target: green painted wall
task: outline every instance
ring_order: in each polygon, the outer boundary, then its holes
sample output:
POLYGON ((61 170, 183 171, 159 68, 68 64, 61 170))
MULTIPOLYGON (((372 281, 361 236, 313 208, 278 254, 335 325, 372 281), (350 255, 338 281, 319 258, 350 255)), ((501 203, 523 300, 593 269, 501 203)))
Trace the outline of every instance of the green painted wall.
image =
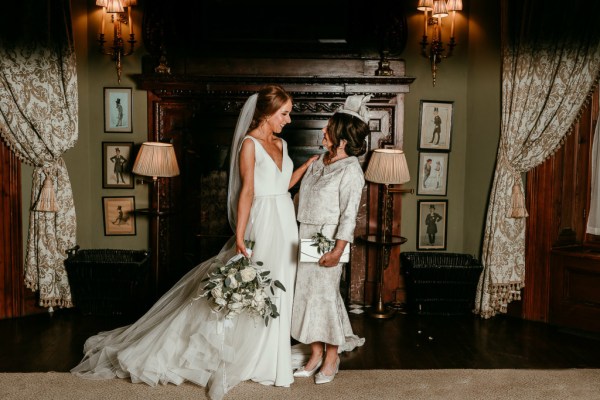
MULTIPOLYGON (((416 11, 417 0, 411 0, 416 7, 407 6, 409 35, 407 47, 402 55, 406 64, 406 75, 417 77, 405 99, 404 147, 412 179, 405 187, 413 188, 417 187, 418 155, 417 149, 420 100, 441 100, 454 102, 452 141, 448 172, 448 195, 444 197, 403 194, 402 232, 409 240, 403 247, 402 251, 411 251, 416 249, 417 199, 448 199, 448 251, 479 254, 489 188, 492 177, 499 134, 500 114, 500 65, 498 0, 484 1, 464 1, 465 11, 456 17, 457 44, 453 57, 445 60, 439 65, 437 84, 433 87, 429 61, 421 56, 422 13, 416 11)), ((95 5, 95 0, 85 2, 73 2, 73 16, 78 68, 79 94, 79 140, 76 146, 65 154, 73 188, 78 221, 77 243, 83 248, 111 248, 148 249, 148 220, 143 217, 137 217, 137 236, 103 236, 101 196, 135 196, 137 208, 148 207, 148 186, 136 184, 135 189, 103 189, 101 167, 102 141, 132 141, 139 144, 147 139, 146 92, 135 90, 135 84, 128 76, 141 73, 141 58, 145 53, 143 46, 138 46, 134 54, 123 59, 123 77, 120 87, 133 87, 133 133, 103 133, 103 87, 119 87, 114 66, 109 56, 98 54, 96 36, 100 19, 100 8, 95 5)), ((22 182, 24 210, 28 210, 31 184, 31 169, 24 165, 22 182)), ((134 9, 133 17, 139 33, 142 16, 141 10, 134 9)), ((28 216, 25 212, 23 224, 27 232, 28 216)))
MULTIPOLYGON (((422 14, 413 7, 414 13, 408 15, 409 38, 407 48, 403 54, 406 65, 406 75, 417 77, 405 99, 404 148, 411 171, 411 181, 405 187, 417 189, 418 157, 418 129, 420 100, 454 101, 454 110, 452 134, 448 165, 448 191, 446 197, 403 194, 402 235, 410 239, 402 248, 403 252, 416 250, 417 210, 417 200, 448 199, 448 214, 447 251, 473 254, 479 256, 489 186, 491 181, 499 134, 500 114, 500 61, 498 0, 484 1, 464 1, 465 10, 456 17, 455 32, 457 44, 452 57, 444 60, 438 65, 437 84, 433 86, 429 60, 420 55, 423 20, 422 14)), ((444 35, 449 36, 449 27, 445 26, 444 35)))
MULTIPOLYGON (((77 216, 77 244, 83 248, 140 249, 148 249, 148 220, 144 217, 137 217, 137 236, 104 236, 102 204, 102 196, 135 196, 136 208, 148 207, 148 185, 136 185, 134 189, 102 189, 102 141, 125 141, 139 144, 147 139, 146 100, 146 92, 137 90, 129 76, 141 73, 141 58, 145 51, 142 46, 138 46, 134 54, 123 59, 123 74, 121 84, 119 85, 114 64, 110 57, 99 53, 96 38, 100 26, 101 9, 95 5, 95 0, 72 1, 72 12, 77 63, 79 103, 79 135, 77 145, 65 153, 64 158, 68 168, 72 186, 77 216), (103 119, 104 87, 120 87, 133 87, 133 133, 105 133, 103 119)), ((32 169, 24 164, 22 174, 23 196, 23 210, 29 209, 32 169)), ((134 24, 137 28, 136 35, 140 35, 142 13, 134 9, 133 16, 134 24)), ((26 210, 23 217, 24 236, 27 237, 29 215, 26 210)))

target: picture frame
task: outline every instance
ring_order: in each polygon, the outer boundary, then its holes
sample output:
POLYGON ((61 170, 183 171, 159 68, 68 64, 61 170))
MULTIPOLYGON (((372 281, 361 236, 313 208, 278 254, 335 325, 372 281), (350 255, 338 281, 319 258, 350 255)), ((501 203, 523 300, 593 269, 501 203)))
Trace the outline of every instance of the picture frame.
POLYGON ((418 222, 417 225, 417 250, 445 250, 447 246, 447 218, 448 200, 418 200, 417 207, 418 222))
POLYGON ((375 119, 370 119, 368 122, 369 130, 372 132, 381 132, 381 119, 377 118, 375 119))
POLYGON ((132 120, 132 87, 104 87, 104 131, 108 133, 112 132, 119 133, 133 133, 132 120))
POLYGON ((105 236, 131 236, 136 235, 135 196, 103 196, 102 198, 104 233, 105 236))
POLYGON ((433 152, 420 152, 419 155, 418 174, 417 195, 447 196, 448 169, 449 153, 433 152))
POLYGON ((451 145, 452 126, 453 116, 453 101, 439 101, 421 100, 420 105, 419 135, 418 146, 418 150, 450 151, 451 145))
POLYGON ((134 142, 102 142, 102 173, 103 179, 102 184, 103 188, 126 189, 134 188, 134 177, 132 173, 134 146, 134 142))

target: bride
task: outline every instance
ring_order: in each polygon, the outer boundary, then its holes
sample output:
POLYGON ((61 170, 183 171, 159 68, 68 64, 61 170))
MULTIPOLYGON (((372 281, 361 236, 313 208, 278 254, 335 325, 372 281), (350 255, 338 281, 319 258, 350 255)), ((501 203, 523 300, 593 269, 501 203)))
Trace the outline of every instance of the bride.
POLYGON ((170 383, 178 385, 186 380, 208 388, 208 394, 211 399, 220 399, 236 384, 245 380, 252 380, 266 385, 289 386, 293 381, 290 329, 297 261, 298 234, 293 203, 288 190, 298 182, 316 156, 306 162, 295 171, 284 140, 278 137, 284 126, 291 122, 292 98, 280 86, 266 86, 247 100, 238 118, 231 149, 228 195, 228 217, 235 234, 215 257, 225 261, 240 253, 248 256, 244 240, 255 241, 252 258, 263 263, 270 272, 269 278, 280 281, 285 287, 285 291, 277 290, 271 298, 280 315, 265 326, 262 320, 244 313, 231 320, 224 320, 222 314, 213 312, 205 298, 197 298, 203 287, 202 281, 210 271, 214 258, 205 261, 190 271, 152 306, 150 310, 133 324, 89 337, 84 346, 84 358, 71 372, 83 378, 94 379, 128 378, 135 383, 142 382, 152 386, 170 383))

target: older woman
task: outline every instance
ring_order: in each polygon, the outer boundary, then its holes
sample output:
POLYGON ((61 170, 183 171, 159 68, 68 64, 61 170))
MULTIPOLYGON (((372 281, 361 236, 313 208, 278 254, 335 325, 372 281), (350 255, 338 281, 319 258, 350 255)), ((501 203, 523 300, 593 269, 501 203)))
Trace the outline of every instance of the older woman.
POLYGON ((307 363, 293 373, 295 377, 309 377, 315 374, 316 384, 331 382, 339 368, 338 351, 345 351, 364 344, 364 340, 353 334, 344 302, 339 291, 339 285, 344 264, 340 259, 347 244, 353 242, 357 213, 365 180, 357 156, 364 154, 366 150, 366 138, 369 133, 365 104, 371 96, 350 96, 343 107, 332 116, 324 130, 323 144, 327 149, 327 153, 323 155, 309 167, 301 183, 297 219, 300 223, 300 239, 309 239, 319 232, 333 242, 330 248, 315 262, 299 262, 292 315, 292 337, 302 343, 310 344, 311 355, 307 363))

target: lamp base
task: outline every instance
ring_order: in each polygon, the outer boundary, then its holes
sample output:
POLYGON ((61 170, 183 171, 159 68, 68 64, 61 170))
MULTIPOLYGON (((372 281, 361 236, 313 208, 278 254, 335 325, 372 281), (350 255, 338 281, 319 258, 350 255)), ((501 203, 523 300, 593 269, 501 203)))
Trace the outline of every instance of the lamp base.
POLYGON ((380 300, 374 308, 369 310, 369 314, 372 318, 383 319, 387 319, 393 317, 395 313, 395 310, 391 309, 386 309, 386 308, 380 300))
POLYGON ((398 312, 405 313, 407 308, 406 303, 402 302, 395 301, 388 304, 388 308, 398 312))

